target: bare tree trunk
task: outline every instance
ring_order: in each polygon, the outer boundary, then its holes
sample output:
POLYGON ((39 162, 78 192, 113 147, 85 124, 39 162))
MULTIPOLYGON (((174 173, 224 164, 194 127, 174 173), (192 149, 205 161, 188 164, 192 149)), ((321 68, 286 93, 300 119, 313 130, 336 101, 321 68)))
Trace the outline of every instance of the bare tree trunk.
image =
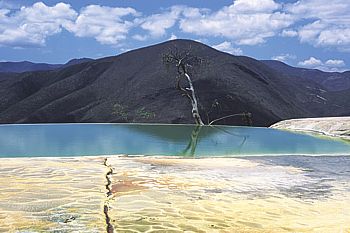
POLYGON ((197 97, 196 98, 195 92, 192 81, 190 77, 187 73, 184 73, 185 77, 186 77, 190 87, 185 89, 191 91, 191 99, 192 111, 192 115, 196 122, 196 124, 203 125, 205 125, 204 124, 199 113, 197 97))

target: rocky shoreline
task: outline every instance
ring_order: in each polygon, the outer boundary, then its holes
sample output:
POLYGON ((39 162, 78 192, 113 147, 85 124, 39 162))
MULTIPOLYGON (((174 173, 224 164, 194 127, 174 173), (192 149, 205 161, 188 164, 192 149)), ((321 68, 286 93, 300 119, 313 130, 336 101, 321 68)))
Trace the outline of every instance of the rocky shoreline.
POLYGON ((350 140, 350 117, 323 117, 321 118, 309 118, 293 119, 281 121, 274 124, 269 128, 288 130, 295 131, 300 131, 310 133, 314 133, 316 134, 345 139, 346 140, 350 140))

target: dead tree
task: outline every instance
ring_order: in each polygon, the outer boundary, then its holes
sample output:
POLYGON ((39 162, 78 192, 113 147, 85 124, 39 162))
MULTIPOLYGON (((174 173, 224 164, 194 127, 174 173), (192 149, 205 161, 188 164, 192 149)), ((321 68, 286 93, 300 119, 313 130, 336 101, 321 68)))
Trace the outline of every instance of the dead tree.
MULTIPOLYGON (((204 60, 196 56, 191 53, 191 48, 181 51, 176 48, 170 49, 167 53, 163 54, 163 62, 167 65, 171 64, 176 66, 177 71, 176 82, 176 88, 183 93, 181 94, 189 99, 192 106, 192 115, 197 125, 205 125, 200 114, 198 101, 193 84, 191 76, 191 72, 193 72, 199 66, 203 65, 204 60), (182 84, 184 81, 187 85, 187 87, 183 87, 182 84)), ((211 121, 209 121, 209 112, 206 112, 209 126, 216 122, 223 120, 227 118, 238 116, 242 116, 243 121, 248 125, 252 126, 251 113, 247 112, 228 115, 211 121)), ((218 101, 215 100, 216 104, 211 106, 211 110, 218 105, 218 101)))
POLYGON ((176 84, 176 88, 185 96, 189 99, 192 106, 192 115, 197 125, 204 125, 199 110, 198 106, 198 102, 192 80, 191 78, 190 69, 201 64, 204 61, 198 57, 191 54, 191 49, 181 52, 176 49, 172 49, 174 50, 169 50, 169 52, 163 55, 163 60, 165 64, 172 64, 176 65, 177 71, 176 84), (188 86, 183 88, 182 84, 182 80, 186 82, 188 86))

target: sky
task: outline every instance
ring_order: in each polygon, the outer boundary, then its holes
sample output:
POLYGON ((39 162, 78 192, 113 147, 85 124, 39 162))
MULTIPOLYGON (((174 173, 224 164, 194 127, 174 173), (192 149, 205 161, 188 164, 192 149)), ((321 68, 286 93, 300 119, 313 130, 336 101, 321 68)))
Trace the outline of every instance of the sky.
POLYGON ((65 63, 71 59, 84 57, 97 58, 120 54, 127 51, 173 39, 191 39, 204 43, 217 49, 235 55, 249 56, 260 60, 265 59, 279 60, 293 66, 340 72, 350 69, 350 0, 200 0, 84 0, 59 1, 54 0, 0 0, 0 61, 24 61, 55 63, 65 63))

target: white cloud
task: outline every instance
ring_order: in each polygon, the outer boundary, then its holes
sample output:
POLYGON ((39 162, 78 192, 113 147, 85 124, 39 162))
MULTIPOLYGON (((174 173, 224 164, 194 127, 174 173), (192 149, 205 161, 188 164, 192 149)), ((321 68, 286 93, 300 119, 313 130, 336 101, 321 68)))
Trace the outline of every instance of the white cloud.
POLYGON ((115 7, 110 7, 95 5, 89 5, 81 10, 79 15, 73 24, 71 23, 66 26, 67 30, 74 33, 77 37, 93 37, 102 44, 109 44, 113 45, 125 39, 129 31, 133 26, 133 22, 122 18, 129 16, 135 16, 139 13, 134 9, 129 7, 125 8, 115 7))
POLYGON ((204 14, 208 14, 210 13, 210 9, 202 8, 196 8, 183 6, 183 16, 186 18, 195 18, 200 17, 204 14))
POLYGON ((297 56, 293 55, 286 53, 287 54, 282 54, 274 56, 270 59, 279 61, 283 62, 287 62, 285 61, 292 59, 296 59, 296 57, 297 56))
POLYGON ((12 1, 0 0, 0 44, 14 47, 37 46, 43 46, 49 36, 60 33, 64 28, 78 37, 92 37, 102 44, 119 45, 129 36, 136 40, 145 41, 151 38, 168 38, 170 29, 175 27, 185 33, 189 33, 191 37, 208 38, 216 37, 233 44, 244 45, 255 45, 265 43, 268 38, 278 35, 284 37, 296 37, 303 43, 308 43, 316 47, 332 47, 344 51, 350 51, 350 0, 300 0, 293 3, 280 3, 276 0, 233 0, 231 4, 214 11, 208 9, 183 6, 173 6, 154 14, 143 16, 133 8, 127 7, 111 7, 96 5, 88 5, 77 12, 68 4, 62 2, 49 7, 40 1, 30 6, 20 8, 14 5, 12 1), (134 35, 129 35, 130 31, 135 28, 140 29, 134 35))
POLYGON ((213 12, 204 12, 198 9, 191 14, 185 15, 180 21, 180 29, 185 32, 203 36, 208 36, 225 38, 238 44, 249 45, 264 43, 267 38, 277 35, 284 37, 298 37, 301 42, 310 44, 316 47, 335 47, 341 50, 350 51, 350 1, 346 0, 300 0, 293 3, 285 4, 280 4, 273 0, 235 0, 232 4, 213 12))
POLYGON ((174 26, 183 10, 183 7, 179 6, 172 6, 169 11, 164 12, 160 14, 154 14, 147 17, 143 19, 138 19, 135 21, 139 23, 141 28, 148 31, 151 37, 160 37, 165 35, 166 34, 166 30, 174 26))
MULTIPOLYGON (((167 34, 167 30, 175 26, 178 21, 179 21, 180 17, 194 17, 199 16, 203 13, 210 11, 208 9, 204 9, 194 8, 180 5, 176 5, 167 9, 163 12, 158 14, 153 14, 149 16, 141 18, 135 18, 134 23, 144 30, 148 32, 148 33, 144 35, 138 34, 134 35, 133 38, 140 41, 144 41, 150 38, 157 38, 165 36, 167 34)), ((169 40, 174 39, 173 33, 169 40)))
POLYGON ((212 46, 212 47, 218 50, 235 55, 242 55, 243 53, 243 52, 241 48, 237 48, 233 47, 232 43, 227 41, 225 41, 219 44, 215 45, 212 46))
POLYGON ((246 13, 249 12, 261 12, 272 11, 278 9, 280 6, 272 0, 248 0, 250 1, 244 0, 236 0, 232 6, 232 8, 235 8, 235 11, 240 12, 246 13))
POLYGON ((136 34, 131 37, 134 39, 140 41, 145 41, 149 38, 147 37, 149 36, 145 35, 136 34))
POLYGON ((46 5, 42 2, 38 2, 28 7, 22 7, 12 12, 7 9, 0 9, 0 45, 6 45, 15 47, 36 46, 44 46, 47 37, 61 32, 63 28, 71 32, 76 36, 81 37, 92 37, 102 44, 116 44, 125 39, 130 29, 134 25, 132 21, 125 20, 124 17, 133 16, 137 16, 138 12, 132 8, 128 8, 108 7, 96 5, 89 5, 81 9, 79 15, 69 4, 59 3, 51 7, 46 5))
POLYGON ((314 57, 310 57, 309 59, 299 62, 298 65, 306 67, 315 67, 323 64, 322 61, 314 57))
POLYGON ((282 37, 294 37, 298 36, 298 32, 294 30, 286 29, 284 29, 281 34, 282 37))
POLYGON ((174 40, 178 38, 175 34, 171 34, 171 35, 168 40, 174 40))
POLYGON ((318 69, 323 71, 330 72, 341 72, 345 71, 345 69, 341 67, 345 67, 345 63, 343 60, 335 59, 330 59, 325 62, 322 62, 321 60, 314 57, 310 57, 309 59, 299 62, 298 65, 307 68, 318 69))
POLYGON ((345 66, 345 62, 342 60, 335 59, 332 59, 328 60, 324 63, 329 66, 339 67, 343 67, 345 66))
POLYGON ((294 15, 301 21, 303 19, 311 20, 311 22, 304 24, 298 29, 299 41, 311 44, 317 47, 335 47, 341 50, 350 50, 350 1, 346 0, 301 0, 295 3, 286 5, 286 11, 294 15))
POLYGON ((312 23, 306 25, 302 27, 299 31, 299 35, 300 41, 312 44, 318 47, 338 47, 339 49, 343 49, 347 50, 350 49, 350 18, 349 20, 349 25, 347 26, 339 24, 335 25, 331 25, 321 20, 318 20, 312 23))
POLYGON ((335 17, 340 18, 344 15, 346 15, 349 13, 347 11, 350 3, 346 0, 300 0, 293 3, 286 5, 286 11, 287 11, 295 15, 299 15, 303 18, 325 18, 330 19, 335 17), (336 15, 339 13, 343 13, 343 15, 336 15))
POLYGON ((0 9, 0 44, 5 45, 21 47, 30 46, 44 46, 47 37, 61 32, 62 28, 64 27, 76 18, 77 14, 71 7, 69 4, 59 3, 51 7, 47 6, 43 2, 38 2, 29 7, 22 7, 18 10, 10 14, 10 10, 4 9, 0 9))
POLYGON ((182 31, 202 36, 213 36, 227 38, 233 41, 237 44, 249 45, 253 45, 265 42, 266 39, 275 35, 281 30, 291 25, 294 21, 294 17, 278 10, 281 6, 272 0, 252 0, 248 1, 242 0, 236 0, 232 5, 224 7, 217 11, 211 13, 198 11, 197 13, 186 17, 180 20, 180 27, 182 31))

